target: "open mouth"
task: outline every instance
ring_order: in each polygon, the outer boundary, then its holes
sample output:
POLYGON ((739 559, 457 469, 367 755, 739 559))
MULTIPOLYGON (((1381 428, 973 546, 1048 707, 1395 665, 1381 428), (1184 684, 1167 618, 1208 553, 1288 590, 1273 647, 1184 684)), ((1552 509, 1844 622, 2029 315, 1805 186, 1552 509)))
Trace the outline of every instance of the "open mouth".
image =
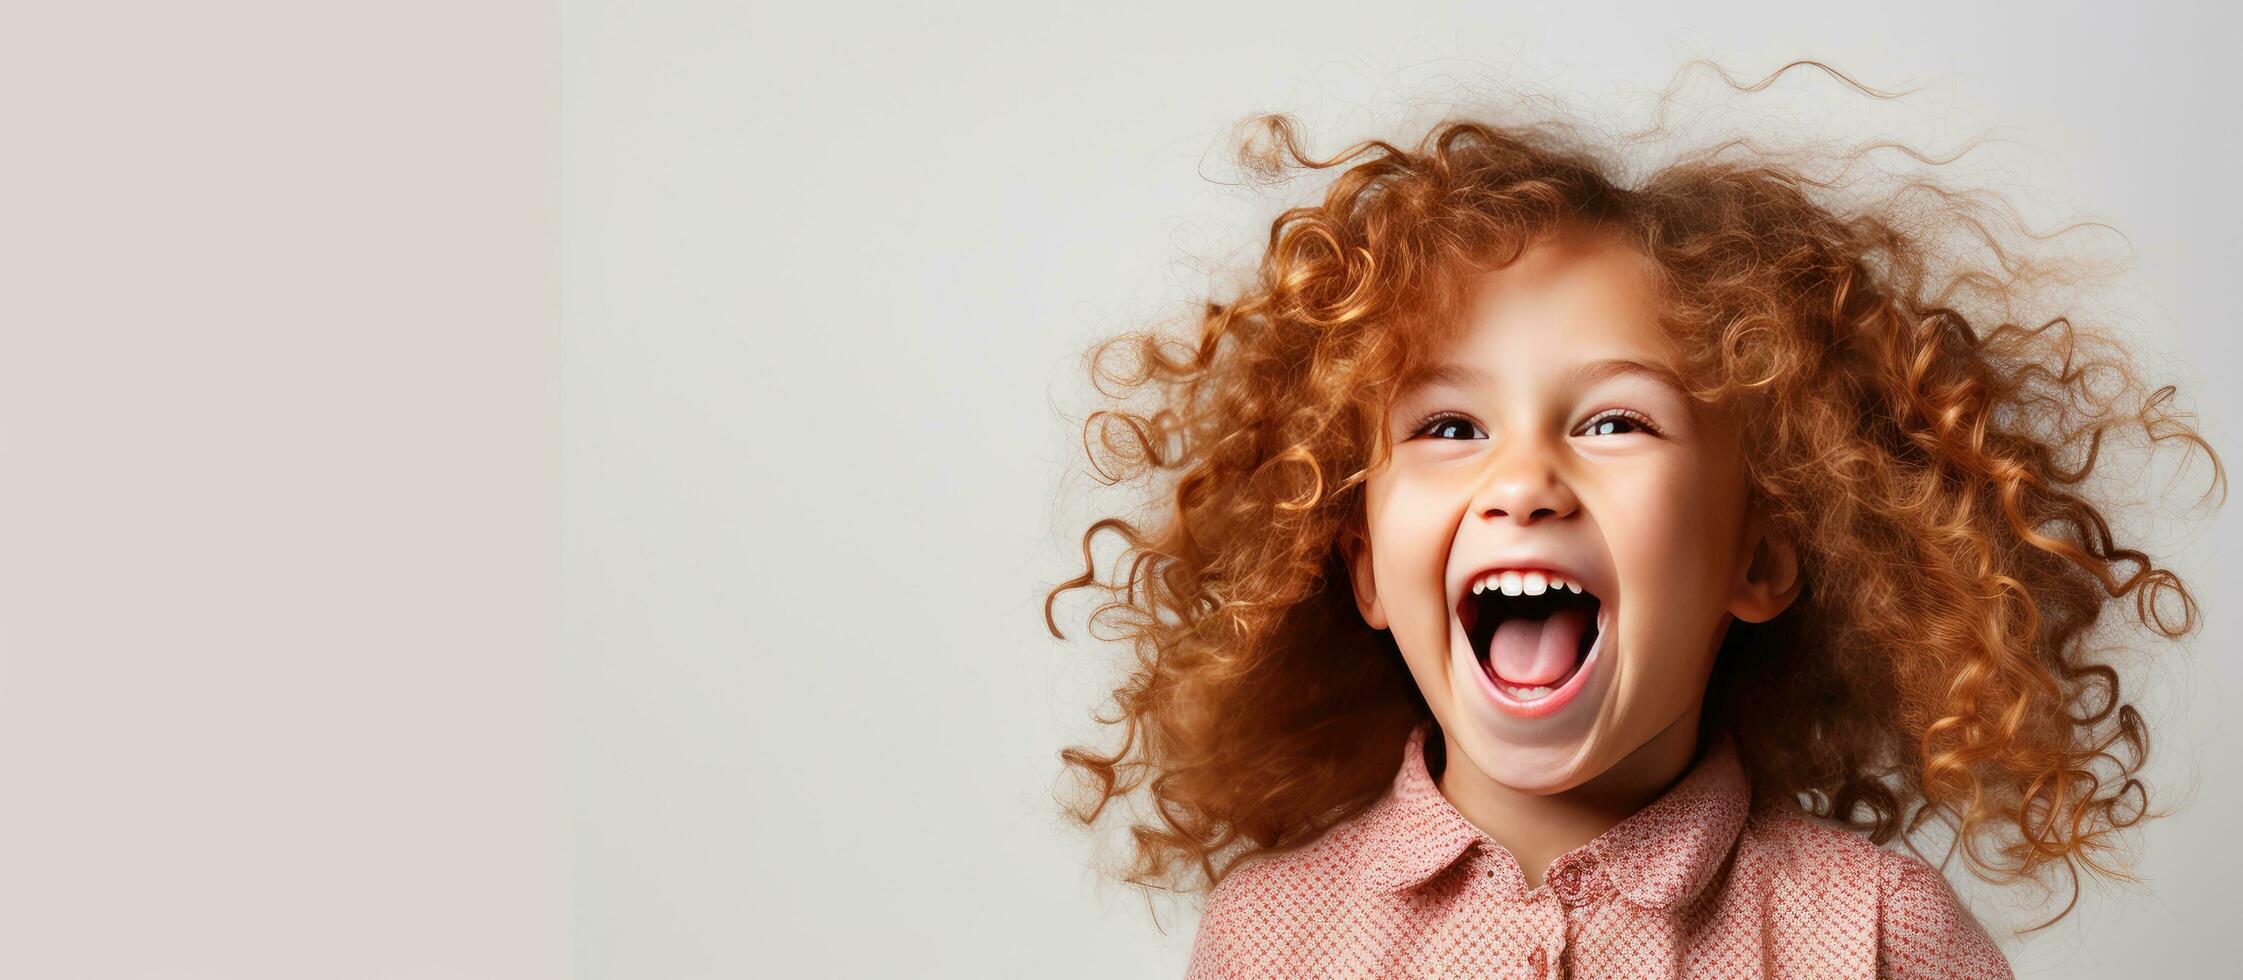
POLYGON ((1480 576, 1460 600, 1457 613, 1480 667, 1504 693, 1522 702, 1546 698, 1573 680, 1594 647, 1599 636, 1601 600, 1578 583, 1548 571, 1509 569, 1480 576))

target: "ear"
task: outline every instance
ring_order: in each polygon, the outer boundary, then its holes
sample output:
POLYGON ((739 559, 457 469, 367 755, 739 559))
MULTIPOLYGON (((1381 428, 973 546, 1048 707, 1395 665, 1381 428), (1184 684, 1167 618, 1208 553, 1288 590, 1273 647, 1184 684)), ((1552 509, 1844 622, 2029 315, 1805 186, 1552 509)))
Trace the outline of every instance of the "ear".
POLYGON ((1741 621, 1757 623, 1772 619, 1787 609, 1797 597, 1803 585, 1800 556, 1795 543, 1755 512, 1747 521, 1745 558, 1736 575, 1729 611, 1741 621))
POLYGON ((1379 600, 1372 568, 1372 558, 1369 545, 1358 529, 1351 527, 1341 533, 1340 547, 1350 574, 1356 604, 1366 623, 1373 629, 1384 630, 1388 628, 1388 621, 1379 600))

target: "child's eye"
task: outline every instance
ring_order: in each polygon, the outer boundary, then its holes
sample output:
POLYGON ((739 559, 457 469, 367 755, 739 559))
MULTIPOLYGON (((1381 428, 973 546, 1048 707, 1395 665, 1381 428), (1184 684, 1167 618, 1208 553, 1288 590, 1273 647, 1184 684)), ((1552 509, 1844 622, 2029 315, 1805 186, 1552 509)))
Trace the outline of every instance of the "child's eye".
MULTIPOLYGON (((1436 413, 1418 424, 1418 430, 1412 435, 1427 435, 1427 433, 1450 433, 1460 426, 1465 426, 1466 433, 1478 433, 1480 426, 1476 426, 1466 417, 1449 413, 1436 413)), ((1485 440, 1486 435, 1467 435, 1467 440, 1485 440)), ((1440 435, 1436 435, 1436 440, 1440 440, 1440 435)))
POLYGON ((1588 430, 1591 435, 1625 435, 1630 431, 1639 431, 1645 435, 1660 435, 1660 426, 1655 426, 1641 413, 1635 413, 1625 408, 1615 408, 1592 419, 1588 419, 1588 430), (1608 426, 1632 426, 1621 433, 1613 433, 1608 426))
MULTIPOLYGON (((1627 408, 1613 408, 1588 421, 1585 432, 1578 435, 1627 435, 1631 432, 1657 436, 1661 429, 1653 425, 1648 417, 1627 408)), ((1474 426, 1468 418, 1454 413, 1434 413, 1423 418, 1411 432, 1411 436, 1432 435, 1438 440, 1447 440, 1448 436, 1439 433, 1456 433, 1459 425, 1468 433, 1478 433, 1480 426, 1474 426)), ((1481 435, 1464 435, 1469 440, 1485 440, 1486 434, 1481 435)))

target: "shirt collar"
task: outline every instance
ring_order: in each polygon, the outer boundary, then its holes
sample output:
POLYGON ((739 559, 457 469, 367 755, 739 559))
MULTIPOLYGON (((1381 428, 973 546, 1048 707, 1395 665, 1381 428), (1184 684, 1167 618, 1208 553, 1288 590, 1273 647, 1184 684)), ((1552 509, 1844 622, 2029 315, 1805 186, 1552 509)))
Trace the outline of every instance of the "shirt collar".
MULTIPOLYGON (((1647 908, 1664 908, 1697 895, 1720 868, 1742 829, 1750 805, 1750 785, 1730 739, 1718 737, 1685 776, 1653 803, 1552 864, 1592 864, 1630 901, 1647 908)), ((1450 866, 1476 842, 1511 868, 1516 885, 1523 893, 1524 881, 1510 853, 1463 817, 1441 793, 1426 765, 1424 748, 1432 723, 1427 719, 1411 730, 1392 788, 1363 818, 1369 832, 1365 881, 1385 892, 1413 889, 1450 866)))

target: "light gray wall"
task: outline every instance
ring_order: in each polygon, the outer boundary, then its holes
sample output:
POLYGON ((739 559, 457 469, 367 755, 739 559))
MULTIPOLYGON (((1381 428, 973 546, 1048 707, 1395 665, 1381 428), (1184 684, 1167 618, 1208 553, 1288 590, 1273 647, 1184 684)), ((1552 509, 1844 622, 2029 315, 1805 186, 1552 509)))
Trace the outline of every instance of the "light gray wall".
POLYGON ((553 675, 558 571, 557 11, 531 2, 336 4, 222 0, 209 3, 16 4, 0 20, 0 682, 0 977, 213 980, 548 978, 567 974, 567 854, 553 675))

